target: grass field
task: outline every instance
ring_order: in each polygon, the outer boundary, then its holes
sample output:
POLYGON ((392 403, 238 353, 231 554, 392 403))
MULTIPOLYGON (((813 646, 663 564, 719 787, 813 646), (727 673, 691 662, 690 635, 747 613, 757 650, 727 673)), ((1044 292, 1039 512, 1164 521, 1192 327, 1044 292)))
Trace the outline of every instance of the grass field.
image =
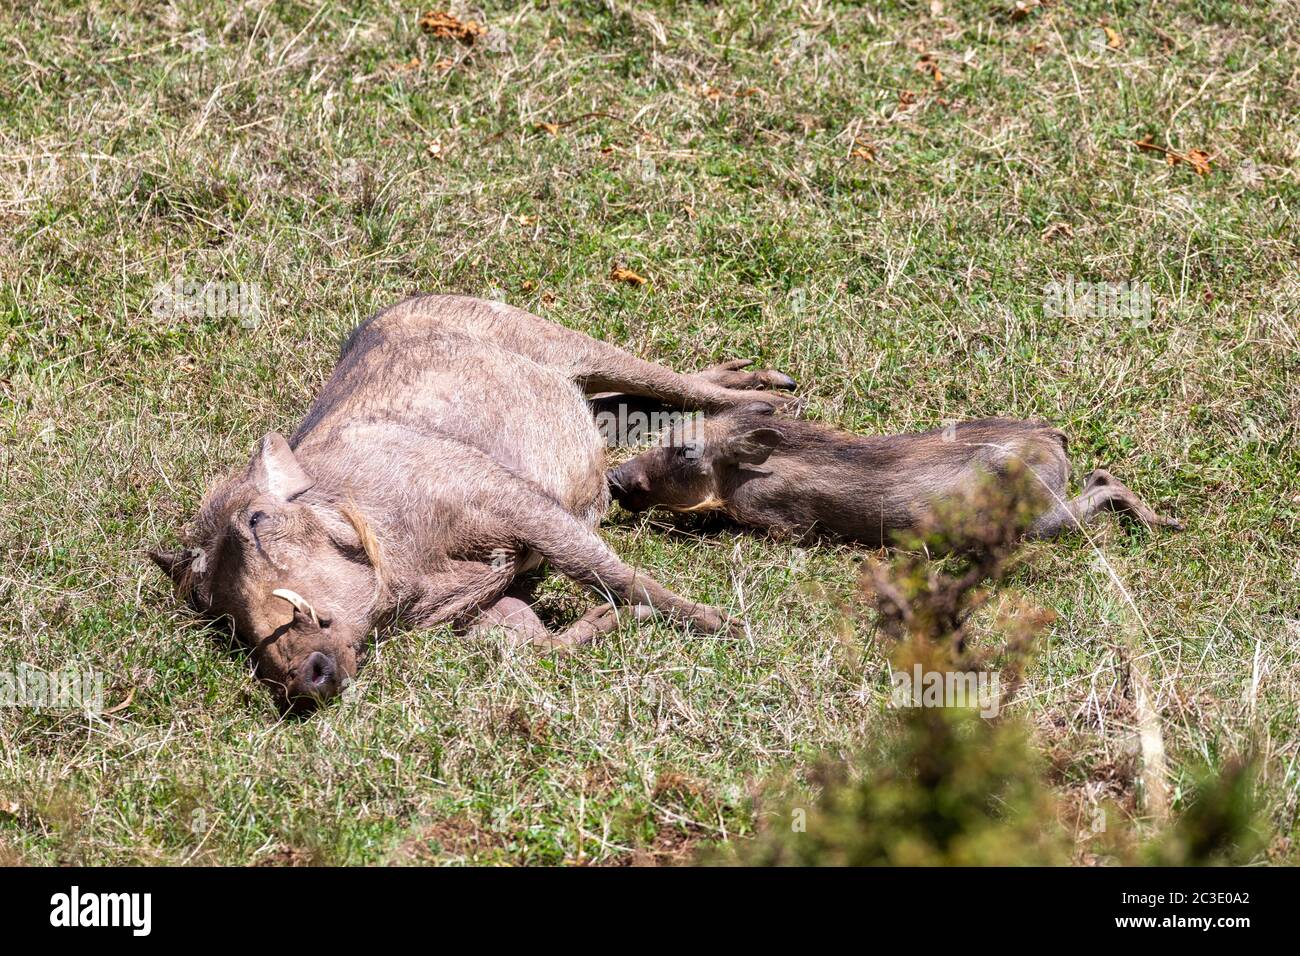
MULTIPOLYGON (((1132 662, 1149 674, 1175 812, 1194 772, 1255 744, 1272 833, 1262 860, 1295 863, 1300 759, 1300 301, 1300 3, 1176 2, 711 3, 541 2, 451 8, 489 28, 470 45, 420 30, 421 7, 384 2, 40 2, 0 10, 0 546, 0 669, 85 667, 104 674, 106 715, 0 707, 0 860, 31 863, 676 862, 699 842, 743 837, 764 823, 752 797, 771 779, 806 788, 810 761, 870 742, 885 714, 890 682, 871 616, 854 601, 861 548, 803 547, 729 530, 612 512, 603 534, 621 555, 679 592, 726 607, 751 625, 739 639, 694 638, 667 624, 634 627, 563 661, 433 630, 383 641, 345 700, 309 720, 282 722, 245 663, 181 609, 142 549, 175 538, 210 480, 242 462, 265 431, 291 431, 331 367, 343 334, 374 310, 418 290, 498 297, 680 369, 747 355, 794 375, 812 416, 865 432, 918 429, 985 414, 1048 418, 1070 433, 1076 476, 1103 465, 1188 527, 1178 536, 1103 521, 1091 534, 1035 546, 997 604, 1018 599, 1056 612, 1016 707, 1032 724, 1074 825, 1102 802, 1140 817, 1132 662), (154 289, 177 280, 256 285, 259 318, 159 316, 154 289), (1043 291, 1053 281, 1149 283, 1149 317, 1053 314, 1043 291), (618 265, 648 279, 642 286, 610 279, 618 265)), ((550 577, 544 604, 560 620, 589 606, 581 590, 550 577)), ((1097 858, 1084 825, 1075 858, 1097 858)))

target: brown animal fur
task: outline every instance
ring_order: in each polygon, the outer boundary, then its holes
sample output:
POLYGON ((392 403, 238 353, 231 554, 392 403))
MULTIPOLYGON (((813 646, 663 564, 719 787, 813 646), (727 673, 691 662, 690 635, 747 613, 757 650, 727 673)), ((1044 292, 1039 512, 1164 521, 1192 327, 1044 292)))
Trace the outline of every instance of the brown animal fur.
POLYGON ((783 397, 756 389, 794 384, 771 370, 746 371, 735 361, 692 376, 673 372, 505 304, 452 296, 418 296, 380 312, 357 328, 344 345, 338 364, 290 440, 273 433, 263 438, 247 466, 206 495, 181 551, 151 553, 195 610, 233 621, 236 634, 253 648, 258 674, 289 704, 305 706, 334 695, 355 675, 366 637, 376 625, 395 620, 425 626, 451 620, 463 627, 507 626, 523 639, 549 646, 578 644, 615 625, 617 614, 603 606, 561 635, 549 635, 512 583, 542 561, 643 617, 653 609, 712 632, 729 624, 721 612, 680 597, 619 560, 593 531, 608 506, 603 445, 583 393, 613 391, 679 407, 723 409, 756 401, 780 403, 783 397))
POLYGON ((1098 470, 1089 475, 1082 495, 1066 500, 1069 463, 1065 433, 1040 422, 986 418, 920 434, 859 436, 810 422, 772 416, 772 407, 763 404, 678 424, 653 448, 610 471, 609 482, 615 498, 631 511, 660 506, 675 511, 719 510, 741 525, 836 536, 876 546, 889 543, 893 534, 917 528, 937 501, 965 492, 987 476, 998 480, 1027 467, 1042 492, 1043 512, 1030 529, 1032 536, 1046 537, 1086 523, 1103 510, 1125 511, 1150 525, 1179 526, 1177 522, 1159 516, 1107 472, 1098 470))

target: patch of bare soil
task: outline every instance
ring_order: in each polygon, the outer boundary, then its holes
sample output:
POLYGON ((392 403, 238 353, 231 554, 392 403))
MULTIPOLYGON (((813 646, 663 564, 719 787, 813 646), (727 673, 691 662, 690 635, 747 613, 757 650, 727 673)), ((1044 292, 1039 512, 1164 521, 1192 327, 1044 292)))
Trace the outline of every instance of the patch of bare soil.
POLYGON ((396 865, 429 865, 451 858, 475 858, 486 852, 498 850, 502 847, 500 836, 485 830, 464 814, 459 814, 427 824, 402 841, 390 856, 389 863, 396 865))

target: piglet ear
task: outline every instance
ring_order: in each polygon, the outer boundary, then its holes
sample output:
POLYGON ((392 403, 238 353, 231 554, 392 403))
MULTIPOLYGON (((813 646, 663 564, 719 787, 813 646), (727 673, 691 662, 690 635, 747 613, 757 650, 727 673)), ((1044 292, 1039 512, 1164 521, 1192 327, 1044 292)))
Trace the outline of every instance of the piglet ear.
POLYGON ((720 449, 724 461, 755 465, 762 464, 783 441, 780 431, 770 428, 758 428, 736 435, 731 436, 724 440, 720 449))
POLYGON ((280 433, 271 432, 263 438, 254 452, 249 468, 248 476, 261 490, 285 502, 315 485, 315 480, 302 469, 287 441, 280 433))

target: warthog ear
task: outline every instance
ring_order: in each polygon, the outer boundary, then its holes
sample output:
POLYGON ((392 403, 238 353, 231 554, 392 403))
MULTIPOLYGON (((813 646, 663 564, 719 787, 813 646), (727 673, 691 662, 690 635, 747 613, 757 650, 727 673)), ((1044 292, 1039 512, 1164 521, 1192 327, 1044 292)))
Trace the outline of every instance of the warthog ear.
POLYGON ((723 439, 719 444, 719 454, 722 460, 729 463, 740 463, 756 465, 763 463, 783 440, 780 432, 771 428, 758 428, 723 439))
POLYGON ((315 484, 315 480, 303 470, 285 438, 280 433, 270 432, 262 439, 251 460, 248 476, 260 488, 273 496, 286 501, 306 491, 315 484))
POLYGON ((179 585, 189 570, 193 556, 192 552, 185 550, 166 550, 160 549, 149 549, 147 553, 154 562, 172 581, 174 585, 179 585))

